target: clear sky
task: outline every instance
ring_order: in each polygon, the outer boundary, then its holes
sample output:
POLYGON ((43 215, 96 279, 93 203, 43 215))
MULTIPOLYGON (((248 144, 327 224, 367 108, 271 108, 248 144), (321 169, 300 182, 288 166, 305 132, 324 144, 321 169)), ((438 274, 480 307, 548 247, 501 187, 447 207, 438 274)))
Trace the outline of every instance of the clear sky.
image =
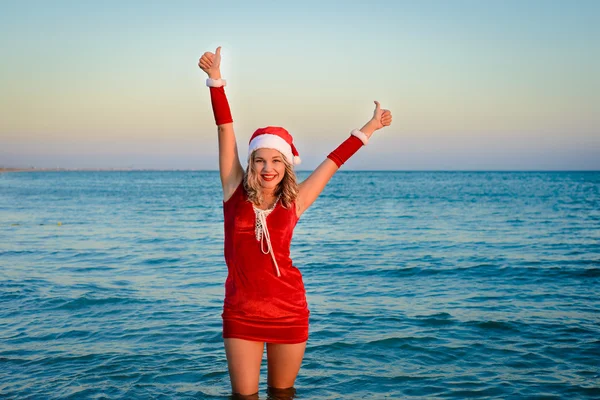
POLYGON ((286 127, 292 134, 304 163, 298 169, 312 169, 355 128, 360 128, 372 115, 374 99, 393 111, 394 125, 376 133, 369 144, 345 165, 345 169, 446 170, 547 170, 600 169, 600 1, 474 1, 237 1, 47 1, 7 0, 0 2, 0 166, 217 169, 217 140, 205 75, 196 65, 202 53, 223 45, 223 69, 242 160, 246 157, 247 142, 254 129, 272 124, 286 127))

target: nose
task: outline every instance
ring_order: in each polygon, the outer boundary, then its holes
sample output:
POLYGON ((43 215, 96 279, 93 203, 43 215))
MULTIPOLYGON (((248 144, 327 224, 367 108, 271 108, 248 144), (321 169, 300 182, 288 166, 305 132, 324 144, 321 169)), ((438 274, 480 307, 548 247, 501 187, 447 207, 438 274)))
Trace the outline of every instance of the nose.
POLYGON ((270 162, 266 161, 263 164, 262 172, 265 173, 270 172, 270 171, 272 168, 272 164, 270 162))

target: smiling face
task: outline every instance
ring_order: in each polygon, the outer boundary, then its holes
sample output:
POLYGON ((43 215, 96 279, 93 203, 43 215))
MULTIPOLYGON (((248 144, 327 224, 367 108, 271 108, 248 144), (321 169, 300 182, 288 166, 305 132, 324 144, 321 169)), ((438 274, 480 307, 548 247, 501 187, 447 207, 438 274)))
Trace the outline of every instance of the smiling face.
POLYGON ((276 189, 285 176, 286 168, 283 155, 278 150, 266 148, 260 148, 253 153, 251 161, 255 172, 258 176, 260 184, 263 189, 272 190, 276 189))
MULTIPOLYGON (((297 197, 299 189, 293 165, 286 160, 283 155, 277 150, 266 148, 260 148, 251 152, 243 180, 244 187, 248 194, 248 200, 257 206, 264 206, 263 201, 265 195, 281 196, 281 202, 285 208, 292 206, 297 197)), ((268 201, 271 196, 267 196, 268 201)))

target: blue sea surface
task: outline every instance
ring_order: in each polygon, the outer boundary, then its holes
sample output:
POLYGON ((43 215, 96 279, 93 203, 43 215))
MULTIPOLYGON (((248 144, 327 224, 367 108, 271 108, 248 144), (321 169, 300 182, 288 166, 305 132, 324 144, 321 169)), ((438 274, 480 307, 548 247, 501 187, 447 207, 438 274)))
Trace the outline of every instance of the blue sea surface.
MULTIPOLYGON (((506 399, 517 398, 556 399, 600 398, 600 172, 363 172, 339 171, 297 225, 291 250, 294 263, 303 274, 310 312, 310 337, 296 385, 298 399, 506 399)), ((226 267, 224 262, 222 197, 218 172, 182 171, 83 172, 25 172, 0 174, 0 399, 227 399, 230 386, 221 332, 221 317, 226 267)), ((266 398, 266 353, 261 370, 260 397, 266 398)), ((309 172, 298 172, 301 181, 309 172)))

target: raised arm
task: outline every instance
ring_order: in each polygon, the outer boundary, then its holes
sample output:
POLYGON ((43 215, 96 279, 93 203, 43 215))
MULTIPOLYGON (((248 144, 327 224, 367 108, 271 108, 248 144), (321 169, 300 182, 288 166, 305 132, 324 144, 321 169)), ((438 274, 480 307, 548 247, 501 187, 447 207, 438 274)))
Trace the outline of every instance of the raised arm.
POLYGON ((299 185, 299 191, 296 203, 296 211, 298 216, 308 209, 320 194, 330 179, 341 166, 361 147, 366 144, 371 136, 375 131, 391 124, 392 120, 392 116, 390 110, 382 110, 379 103, 375 101, 376 108, 372 119, 368 122, 359 130, 353 130, 351 135, 326 158, 310 175, 310 176, 299 185))
POLYGON ((220 51, 222 47, 218 47, 214 54, 210 52, 205 52, 200 59, 198 65, 208 76, 207 84, 210 90, 211 102, 215 119, 218 129, 219 157, 219 165, 220 175, 223 191, 223 198, 225 201, 229 199, 243 178, 244 171, 239 159, 235 135, 233 127, 233 122, 227 98, 224 89, 225 81, 221 79, 220 67, 221 57, 220 51))

